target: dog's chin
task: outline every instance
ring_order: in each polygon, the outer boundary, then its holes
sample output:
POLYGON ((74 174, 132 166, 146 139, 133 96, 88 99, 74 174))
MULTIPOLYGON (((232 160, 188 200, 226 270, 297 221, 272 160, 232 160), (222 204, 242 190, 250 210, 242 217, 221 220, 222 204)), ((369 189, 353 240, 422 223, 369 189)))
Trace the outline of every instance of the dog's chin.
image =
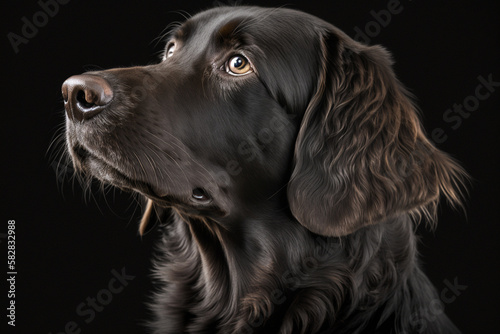
POLYGON ((114 166, 78 143, 72 146, 69 150, 75 169, 84 174, 92 177, 106 184, 108 184, 127 192, 138 193, 153 201, 156 206, 166 208, 174 208, 186 215, 200 217, 204 216, 219 217, 225 217, 227 212, 218 207, 211 199, 204 201, 198 201, 190 200, 188 192, 177 189, 172 189, 166 191, 148 182, 142 180, 138 180, 133 177, 136 173, 114 166))
POLYGON ((121 170, 111 165, 102 159, 96 156, 82 146, 81 145, 77 145, 70 149, 69 152, 75 167, 78 171, 91 176, 106 184, 108 184, 127 192, 137 192, 153 200, 160 202, 165 202, 168 200, 168 196, 164 195, 161 191, 157 189, 152 185, 146 182, 132 178, 133 172, 121 170))

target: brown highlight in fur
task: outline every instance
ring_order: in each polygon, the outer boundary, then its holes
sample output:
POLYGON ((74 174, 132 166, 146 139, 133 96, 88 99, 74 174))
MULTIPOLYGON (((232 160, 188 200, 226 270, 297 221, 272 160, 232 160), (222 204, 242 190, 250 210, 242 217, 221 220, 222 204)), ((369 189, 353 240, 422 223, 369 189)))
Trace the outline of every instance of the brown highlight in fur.
POLYGON ((146 207, 145 209, 139 225, 139 230, 138 230, 140 235, 143 236, 147 226, 151 218, 151 214, 153 210, 153 202, 151 199, 147 199, 146 207))
POLYGON ((155 275, 161 286, 153 297, 151 329, 154 334, 176 333, 334 333, 338 334, 407 333, 447 334, 460 332, 443 312, 428 313, 439 308, 439 295, 420 267, 414 223, 422 216, 433 222, 440 196, 459 207, 464 191, 465 170, 427 139, 412 97, 394 75, 390 53, 380 46, 368 46, 358 43, 332 25, 306 13, 283 8, 223 7, 201 12, 173 31, 161 64, 91 72, 79 77, 80 82, 90 81, 91 85, 74 86, 74 79, 66 83, 66 89, 97 89, 105 81, 113 90, 113 101, 90 107, 67 95, 67 147, 76 168, 87 175, 148 198, 138 232, 143 236, 155 210, 162 236, 155 262, 155 275), (226 65, 235 55, 248 60, 253 70, 242 76, 232 75, 226 65))

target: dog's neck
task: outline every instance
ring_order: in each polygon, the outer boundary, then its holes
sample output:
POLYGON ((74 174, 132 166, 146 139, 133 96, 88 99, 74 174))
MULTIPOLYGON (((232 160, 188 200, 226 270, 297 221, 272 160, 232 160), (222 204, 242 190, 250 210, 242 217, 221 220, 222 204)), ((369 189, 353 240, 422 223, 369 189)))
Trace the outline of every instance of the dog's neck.
POLYGON ((192 283, 198 290, 195 294, 202 300, 200 308, 216 309, 221 321, 230 323, 237 313, 247 313, 250 320, 274 312, 278 309, 287 309, 293 306, 301 290, 308 290, 313 296, 320 291, 323 296, 324 310, 334 314, 342 310, 373 306, 371 302, 384 300, 379 295, 393 296, 396 288, 393 283, 397 281, 402 282, 412 273, 416 263, 416 254, 412 251, 415 240, 412 224, 406 216, 385 223, 367 227, 349 236, 341 238, 323 237, 309 232, 288 215, 284 214, 270 223, 264 217, 235 221, 229 230, 212 219, 184 218, 178 215, 174 218, 175 234, 179 234, 177 240, 185 240, 177 246, 185 254, 197 258, 197 267, 192 269, 192 283), (366 305, 350 305, 348 294, 353 288, 365 296, 366 305), (370 276, 382 266, 393 275, 386 275, 387 281, 374 282, 370 276), (372 286, 367 286, 366 282, 372 282, 372 286), (399 281, 396 276, 404 278, 399 281))
MULTIPOLYGON (((284 252, 299 251, 297 244, 309 242, 303 227, 283 217, 282 219, 274 220, 271 224, 264 219, 247 219, 234 221, 231 227, 227 228, 212 219, 193 219, 185 220, 199 252, 204 277, 210 281, 211 275, 225 273, 224 277, 223 288, 227 290, 229 295, 237 297, 245 294, 255 278, 266 273, 256 271, 266 267, 269 273, 276 273, 276 266, 283 266, 291 256, 284 252), (283 238, 283 231, 287 231, 291 238, 283 238)), ((303 254, 296 254, 297 261, 303 254)))

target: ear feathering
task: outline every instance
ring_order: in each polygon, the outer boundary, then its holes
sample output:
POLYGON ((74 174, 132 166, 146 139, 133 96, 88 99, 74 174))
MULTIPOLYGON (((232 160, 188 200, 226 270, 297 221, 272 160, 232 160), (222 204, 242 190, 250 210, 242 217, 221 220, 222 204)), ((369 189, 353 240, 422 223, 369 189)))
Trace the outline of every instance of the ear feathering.
POLYGON ((288 195, 291 211, 299 222, 313 232, 328 236, 343 236, 354 232, 360 228, 406 213, 416 217, 424 216, 433 219, 440 195, 444 195, 453 206, 460 206, 464 191, 463 185, 468 175, 455 161, 435 147, 426 137, 411 96, 393 74, 391 55, 381 46, 363 46, 332 26, 322 37, 322 62, 316 90, 304 115, 296 143, 293 170, 288 189, 288 195))

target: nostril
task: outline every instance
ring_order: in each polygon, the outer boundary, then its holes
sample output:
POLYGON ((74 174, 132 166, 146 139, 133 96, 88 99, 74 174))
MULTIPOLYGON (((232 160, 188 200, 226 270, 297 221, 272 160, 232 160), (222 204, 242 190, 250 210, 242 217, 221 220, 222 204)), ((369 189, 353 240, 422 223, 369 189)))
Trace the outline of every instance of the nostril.
POLYGON ((95 96, 92 92, 81 90, 80 89, 77 93, 76 98, 77 103, 82 110, 90 109, 94 107, 95 106, 94 99, 95 101, 95 96))

